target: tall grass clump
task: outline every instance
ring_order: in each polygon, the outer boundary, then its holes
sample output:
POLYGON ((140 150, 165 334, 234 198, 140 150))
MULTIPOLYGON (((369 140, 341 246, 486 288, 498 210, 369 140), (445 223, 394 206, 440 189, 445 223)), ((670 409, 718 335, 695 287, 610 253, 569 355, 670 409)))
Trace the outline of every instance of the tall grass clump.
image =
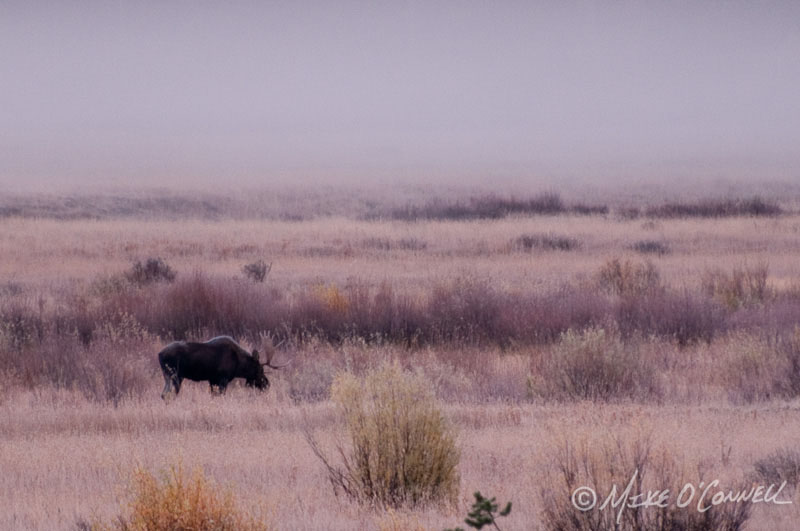
POLYGON ((763 338, 745 333, 731 333, 724 343, 725 362, 718 373, 731 401, 737 404, 771 400, 790 393, 790 368, 787 359, 763 338))
POLYGON ((757 460, 754 464, 755 473, 759 478, 767 483, 779 485, 785 481, 792 489, 796 489, 800 481, 800 451, 790 448, 784 448, 776 451, 767 456, 757 460))
POLYGON ((398 364, 388 364, 368 372, 362 380, 350 373, 340 373, 335 379, 331 389, 331 396, 342 415, 345 428, 349 437, 349 447, 339 446, 341 465, 333 464, 308 432, 307 439, 313 451, 323 461, 336 494, 343 492, 357 501, 384 507, 416 506, 438 502, 456 503, 459 487, 459 475, 457 469, 460 457, 454 431, 438 408, 432 389, 424 378, 418 374, 403 371, 398 364))
POLYGON ((531 395, 548 399, 606 401, 648 398, 659 395, 659 389, 651 368, 639 357, 634 345, 625 345, 617 334, 598 327, 580 331, 569 330, 562 335, 560 340, 541 361, 537 374, 532 375, 529 381, 529 388, 531 395))
POLYGON ((757 266, 747 267, 737 267, 729 274, 721 270, 707 271, 702 280, 703 289, 707 295, 714 298, 729 308, 734 310, 742 307, 765 303, 774 295, 767 282, 768 276, 768 265, 762 264, 757 266))
POLYGON ((237 507, 233 494, 229 489, 222 489, 207 478, 199 467, 189 476, 179 464, 172 467, 158 477, 151 472, 140 468, 134 471, 130 488, 131 498, 127 506, 111 525, 99 524, 91 528, 99 530, 141 531, 231 531, 266 530, 271 528, 265 523, 257 520, 237 507))
POLYGON ((724 354, 725 361, 717 375, 729 395, 730 400, 735 403, 748 403, 778 399, 793 399, 800 395, 800 326, 796 326, 793 335, 774 338, 769 334, 740 331, 730 332, 719 347, 724 354))
POLYGON ((92 331, 93 340, 90 345, 85 344, 76 330, 57 335, 49 331, 41 341, 37 340, 13 348, 15 339, 7 337, 0 326, 0 366, 5 368, 23 386, 31 389, 45 387, 80 391, 88 400, 118 404, 125 399, 143 396, 152 382, 150 371, 150 360, 142 356, 142 352, 153 349, 153 339, 131 317, 123 317, 116 322, 104 321, 98 323, 92 331))
POLYGON ((130 270, 125 273, 125 277, 131 282, 138 285, 144 285, 159 282, 170 282, 175 281, 176 273, 162 258, 148 258, 145 262, 137 261, 133 264, 130 270))
MULTIPOLYGON (((561 443, 558 447, 549 476, 542 489, 544 519, 542 528, 549 531, 588 531, 607 530, 630 531, 669 530, 698 531, 739 531, 745 528, 752 506, 747 503, 725 503, 714 506, 704 512, 697 511, 698 493, 687 507, 678 507, 676 501, 683 486, 688 483, 698 485, 703 478, 696 475, 700 468, 680 464, 686 461, 664 447, 654 448, 647 435, 637 434, 626 440, 619 436, 587 439, 561 443), (633 477, 632 497, 640 493, 669 490, 669 502, 662 506, 654 505, 634 508, 619 506, 600 507, 615 486, 617 495, 615 499, 620 499, 633 477), (589 498, 572 495, 582 486, 589 486, 597 493, 595 506, 589 505, 589 498), (588 509, 584 511, 576 509, 577 505, 588 509)), ((725 481, 733 491, 749 490, 752 486, 740 480, 725 481)))
POLYGON ((601 289, 615 295, 638 295, 658 290, 662 287, 659 271, 651 262, 637 263, 626 260, 624 261, 615 258, 606 262, 597 273, 597 281, 601 289))

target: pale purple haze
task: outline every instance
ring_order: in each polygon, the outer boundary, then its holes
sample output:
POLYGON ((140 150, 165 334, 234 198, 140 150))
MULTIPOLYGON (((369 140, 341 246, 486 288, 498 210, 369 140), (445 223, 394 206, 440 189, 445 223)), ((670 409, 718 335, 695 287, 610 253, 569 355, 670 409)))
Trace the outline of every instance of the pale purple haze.
POLYGON ((101 183, 238 182, 244 184, 319 180, 330 182, 456 180, 619 179, 714 178, 794 180, 800 177, 800 2, 61 2, 0 2, 0 185, 92 185, 101 183))

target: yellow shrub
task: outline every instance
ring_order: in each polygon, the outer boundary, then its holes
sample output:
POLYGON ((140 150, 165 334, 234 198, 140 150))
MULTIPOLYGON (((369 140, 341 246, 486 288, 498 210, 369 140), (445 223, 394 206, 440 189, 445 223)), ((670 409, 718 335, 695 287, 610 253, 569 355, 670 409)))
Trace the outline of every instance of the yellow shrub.
POLYGON ((332 466, 309 436, 309 440, 315 452, 327 466, 334 488, 342 490, 360 501, 394 507, 440 501, 455 503, 458 495, 459 477, 457 470, 460 454, 456 446, 454 432, 438 408, 432 391, 422 376, 403 371, 396 363, 371 371, 361 380, 349 373, 339 374, 333 383, 331 393, 343 416, 351 444, 349 451, 339 448, 343 461, 342 467, 332 466))
POLYGON ((185 531, 267 530, 268 526, 237 509, 232 493, 228 490, 220 488, 207 479, 199 468, 194 470, 191 477, 184 473, 182 465, 174 466, 159 479, 150 472, 141 468, 134 470, 131 487, 132 498, 128 505, 128 514, 120 516, 112 526, 95 526, 95 529, 118 529, 128 531, 185 531))
POLYGON ((349 301, 341 292, 336 284, 332 283, 328 285, 321 284, 314 287, 314 292, 318 299, 324 303, 327 309, 337 313, 346 313, 349 307, 349 301))

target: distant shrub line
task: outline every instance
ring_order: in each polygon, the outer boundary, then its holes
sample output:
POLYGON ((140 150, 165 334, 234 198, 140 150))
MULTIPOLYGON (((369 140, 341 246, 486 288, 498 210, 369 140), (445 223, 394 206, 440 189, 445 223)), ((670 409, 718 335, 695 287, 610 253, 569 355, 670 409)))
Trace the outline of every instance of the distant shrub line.
POLYGON ((783 211, 777 203, 766 201, 759 197, 754 197, 743 199, 711 199, 703 200, 693 203, 682 203, 672 202, 646 209, 646 215, 651 217, 668 218, 695 217, 707 218, 741 216, 773 216, 781 214, 783 211))
POLYGON ((147 334, 169 340, 220 334, 257 338, 262 331, 302 341, 312 337, 335 343, 355 338, 370 342, 393 343, 410 347, 443 344, 511 345, 551 343, 569 330, 614 326, 624 339, 634 336, 655 336, 685 345, 698 341, 709 342, 723 332, 736 329, 783 332, 795 326, 800 310, 800 298, 787 294, 780 296, 767 287, 765 266, 736 270, 731 273, 709 272, 700 292, 665 287, 654 264, 612 260, 600 268, 592 281, 579 285, 567 284, 545 291, 505 291, 484 281, 461 279, 435 286, 423 296, 396 291, 388 282, 374 288, 355 281, 345 285, 321 284, 298 290, 231 278, 214 277, 199 273, 180 275, 172 282, 151 282, 148 275, 131 281, 106 279, 95 283, 86 294, 71 293, 45 307, 31 299, 13 298, 0 307, 0 340, 13 349, 52 337, 73 335, 87 345, 102 336, 103 322, 113 327, 135 327, 147 334))
POLYGON ((624 219, 636 219, 643 216, 654 218, 672 219, 687 218, 759 217, 766 217, 777 216, 785 213, 778 203, 755 196, 750 198, 728 199, 704 199, 693 202, 671 202, 647 207, 627 206, 616 209, 617 217, 624 219))
MULTIPOLYGON (((314 190, 261 190, 242 195, 197 193, 155 192, 148 194, 0 195, 0 218, 9 217, 40 218, 65 220, 82 219, 270 219, 288 221, 299 221, 328 216, 341 216, 368 220, 387 219, 410 221, 421 220, 448 220, 499 219, 512 215, 607 215, 613 211, 606 203, 565 202, 558 193, 552 192, 524 197, 514 197, 488 193, 467 198, 453 200, 439 194, 424 202, 414 199, 402 206, 387 197, 365 195, 349 190, 320 187, 314 190)), ((710 198, 693 201, 674 201, 648 206, 631 204, 614 206, 613 213, 621 218, 630 219, 642 216, 657 218, 706 218, 740 216, 776 216, 785 212, 776 201, 755 197, 720 199, 710 198)))
POLYGON ((425 219, 430 220, 460 220, 483 219, 498 219, 513 215, 552 215, 570 213, 583 215, 600 214, 608 214, 608 207, 604 205, 596 205, 578 204, 571 206, 565 205, 560 196, 554 193, 547 193, 524 199, 519 199, 490 195, 473 197, 465 201, 447 201, 437 198, 423 205, 410 205, 391 211, 388 217, 392 219, 410 221, 425 219))
MULTIPOLYGON (((410 205, 390 211, 388 218, 407 221, 426 220, 449 220, 498 219, 513 215, 607 215, 611 211, 607 205, 578 203, 567 206, 558 194, 546 193, 526 199, 520 199, 489 195, 473 197, 467 200, 449 201, 436 198, 422 205, 410 205)), ((775 201, 769 201, 756 197, 737 199, 705 199, 694 202, 671 202, 650 207, 622 206, 616 209, 616 214, 623 219, 633 219, 643 216, 654 218, 707 218, 749 216, 776 216, 785 212, 775 201)), ((646 246, 635 249, 641 252, 657 252, 664 254, 660 248, 651 249, 646 246)))

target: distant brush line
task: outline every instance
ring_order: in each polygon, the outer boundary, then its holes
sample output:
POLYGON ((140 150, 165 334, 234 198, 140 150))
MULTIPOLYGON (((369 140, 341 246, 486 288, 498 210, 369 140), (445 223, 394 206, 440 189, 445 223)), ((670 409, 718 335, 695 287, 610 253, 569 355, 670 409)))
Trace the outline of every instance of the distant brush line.
POLYGON ((358 190, 322 190, 261 190, 246 194, 174 192, 163 193, 149 192, 134 194, 0 195, 0 218, 18 217, 65 220, 82 219, 212 219, 263 219, 287 221, 301 221, 318 218, 335 217, 369 220, 387 219, 404 221, 435 220, 467 221, 477 219, 501 219, 509 216, 606 215, 613 213, 620 219, 634 219, 644 216, 655 218, 762 216, 776 216, 786 212, 778 203, 758 196, 722 199, 707 198, 691 202, 679 201, 655 205, 645 199, 641 205, 633 201, 610 208, 606 203, 565 202, 556 191, 525 197, 515 197, 493 193, 479 193, 466 198, 463 190, 447 194, 441 191, 423 190, 403 199, 389 192, 382 195, 358 190))
POLYGON ((495 195, 476 196, 464 201, 449 202, 440 198, 436 198, 421 206, 409 205, 392 211, 390 217, 399 220, 413 220, 422 219, 445 220, 491 219, 498 219, 513 215, 553 215, 570 213, 584 215, 606 215, 609 211, 608 205, 597 205, 577 204, 569 206, 564 203, 559 195, 555 193, 545 193, 525 199, 519 199, 503 197, 495 195))

